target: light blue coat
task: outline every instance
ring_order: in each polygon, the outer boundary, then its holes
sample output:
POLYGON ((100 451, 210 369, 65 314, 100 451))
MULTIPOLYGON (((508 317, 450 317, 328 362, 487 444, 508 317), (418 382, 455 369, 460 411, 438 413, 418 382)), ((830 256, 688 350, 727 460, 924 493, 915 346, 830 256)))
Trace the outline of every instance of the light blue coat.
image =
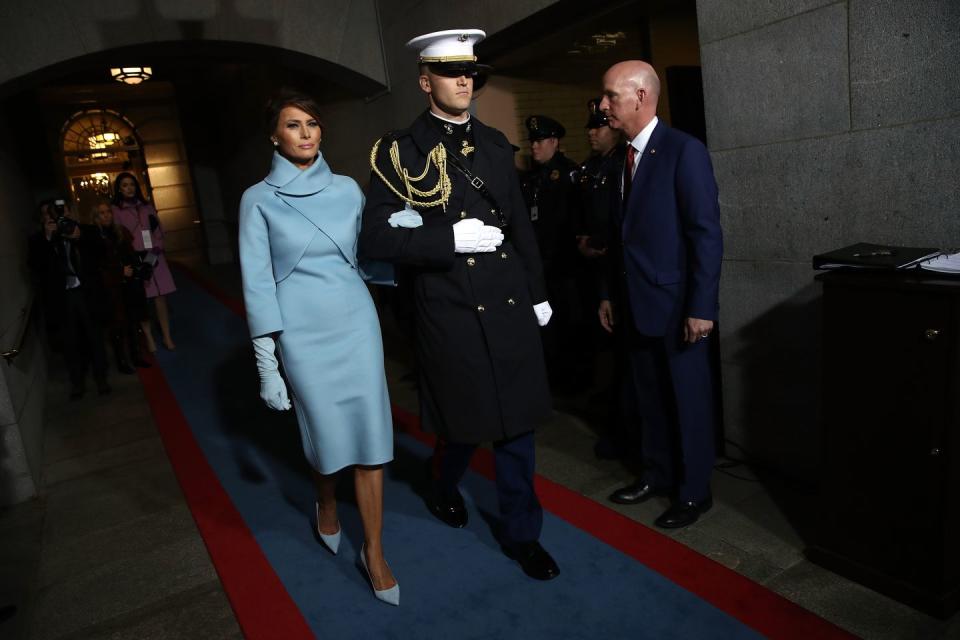
MULTIPOLYGON (((269 176, 243 193, 239 217, 239 240, 245 307, 251 337, 276 334, 300 429, 305 455, 315 470, 326 475, 352 464, 376 465, 392 460, 392 425, 383 364, 382 340, 376 310, 366 287, 357 258, 357 238, 364 197, 356 183, 348 177, 333 174, 321 154, 309 168, 301 170, 275 152, 269 176)), ((390 283, 393 274, 385 274, 390 283)))

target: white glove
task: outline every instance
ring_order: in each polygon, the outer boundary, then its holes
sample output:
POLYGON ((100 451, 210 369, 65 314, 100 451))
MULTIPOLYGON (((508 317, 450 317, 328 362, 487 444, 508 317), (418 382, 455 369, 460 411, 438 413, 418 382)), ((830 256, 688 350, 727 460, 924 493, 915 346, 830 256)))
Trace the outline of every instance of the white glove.
POLYGON ((408 206, 402 210, 394 213, 388 218, 388 223, 391 227, 416 228, 423 225, 423 221, 421 215, 408 206))
POLYGON ((285 383, 278 370, 278 362, 275 356, 275 342, 273 336, 263 336, 253 339, 253 343, 261 385, 260 396, 269 408, 276 410, 287 410, 291 408, 291 404, 289 400, 285 383))
POLYGON ((458 222, 453 225, 455 246, 455 253, 469 253, 492 252, 502 243, 504 237, 502 231, 495 227, 487 225, 475 218, 469 218, 458 222))
POLYGON ((547 325, 552 315, 552 309, 548 301, 545 301, 533 306, 533 309, 537 318, 538 323, 541 327, 547 325))

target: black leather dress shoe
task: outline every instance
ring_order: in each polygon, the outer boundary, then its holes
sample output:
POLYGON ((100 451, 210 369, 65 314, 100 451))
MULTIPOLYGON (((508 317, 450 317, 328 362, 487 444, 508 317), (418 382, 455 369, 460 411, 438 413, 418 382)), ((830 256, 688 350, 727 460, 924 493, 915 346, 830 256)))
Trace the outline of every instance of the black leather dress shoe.
POLYGON ((690 501, 676 502, 672 504, 670 508, 655 520, 655 525, 659 527, 668 529, 685 527, 697 521, 700 515, 707 512, 713 505, 712 497, 710 496, 699 502, 690 501))
POLYGON ((444 496, 434 488, 427 502, 429 509, 437 518, 449 526, 455 528, 462 528, 468 523, 468 514, 462 496, 457 492, 452 496, 444 496))
POLYGON ((537 580, 549 580, 558 576, 560 572, 559 567, 551 556, 537 541, 534 541, 508 547, 504 545, 503 550, 508 557, 518 562, 526 575, 537 580))
POLYGON ((608 498, 611 502, 628 505, 641 503, 656 495, 662 495, 662 492, 649 483, 642 481, 638 481, 616 490, 608 498))

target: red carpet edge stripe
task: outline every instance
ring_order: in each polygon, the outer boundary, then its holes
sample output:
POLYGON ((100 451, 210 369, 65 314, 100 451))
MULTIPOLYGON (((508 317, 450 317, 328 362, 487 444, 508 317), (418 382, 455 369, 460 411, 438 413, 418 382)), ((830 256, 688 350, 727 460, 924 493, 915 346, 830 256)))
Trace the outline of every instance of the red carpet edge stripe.
MULTIPOLYGON (((856 637, 813 613, 709 558, 662 534, 538 474, 535 479, 537 494, 544 508, 556 516, 636 560, 767 637, 776 640, 847 639, 856 637)), ((435 437, 420 430, 419 417, 393 405, 394 422, 398 429, 432 447, 435 437)), ((471 462, 471 469, 492 480, 494 476, 494 462, 491 450, 479 448, 471 462)))
MULTIPOLYGON (((857 638, 855 636, 800 606, 709 558, 662 534, 538 474, 535 479, 537 493, 544 508, 567 522, 636 560, 767 637, 776 640, 827 640, 857 638)), ((195 271, 179 263, 175 266, 238 316, 245 318, 242 302, 225 294, 222 290, 195 271)), ((392 405, 395 428, 432 447, 435 437, 420 431, 419 416, 392 405)), ((480 448, 471 462, 471 468, 490 480, 494 479, 493 455, 489 450, 480 448)), ((177 407, 176 412, 205 470, 213 476, 177 407)), ((269 574, 286 597, 286 591, 267 564, 269 574)), ((160 373, 161 382, 171 397, 170 401, 176 408, 176 403, 160 373)), ((214 477, 214 481, 224 500, 230 501, 214 477)), ((288 605, 295 610, 299 621, 304 620, 291 601, 288 605)), ((263 563, 267 562, 258 547, 256 552, 263 563)), ((239 515, 230 503, 229 508, 239 521, 239 515)), ((240 521, 244 534, 250 536, 249 530, 240 521)), ((212 557, 214 541, 207 540, 212 557)), ((226 589, 226 577, 217 564, 226 589)), ((250 544, 256 546, 251 535, 250 544)))
POLYGON ((159 366, 155 364, 150 369, 137 369, 161 438, 186 500, 245 637, 251 640, 312 640, 314 636, 302 615, 271 566, 204 456, 159 366))

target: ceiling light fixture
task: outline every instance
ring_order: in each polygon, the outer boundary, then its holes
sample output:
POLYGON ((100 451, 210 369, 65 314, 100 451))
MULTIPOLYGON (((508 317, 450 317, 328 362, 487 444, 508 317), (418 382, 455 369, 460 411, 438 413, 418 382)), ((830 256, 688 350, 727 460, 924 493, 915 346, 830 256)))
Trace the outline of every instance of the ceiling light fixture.
POLYGON ((153 74, 152 67, 123 67, 119 68, 110 68, 111 77, 117 81, 132 85, 137 85, 151 78, 153 74))

